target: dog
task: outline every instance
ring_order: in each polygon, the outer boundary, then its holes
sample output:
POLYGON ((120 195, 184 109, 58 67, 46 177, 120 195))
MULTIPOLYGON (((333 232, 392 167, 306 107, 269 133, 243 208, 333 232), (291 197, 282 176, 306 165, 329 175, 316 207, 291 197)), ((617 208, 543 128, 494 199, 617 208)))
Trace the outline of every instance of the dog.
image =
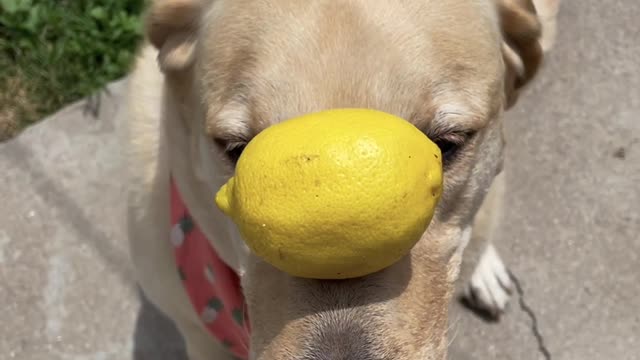
POLYGON ((142 292, 165 314, 173 320, 184 337, 189 360, 232 359, 235 354, 226 348, 237 345, 249 359, 329 359, 446 359, 447 351, 448 310, 465 248, 471 237, 483 240, 483 253, 467 287, 468 301, 498 317, 507 304, 512 285, 507 270, 491 240, 498 221, 504 192, 502 113, 514 105, 524 88, 534 78, 546 51, 553 45, 558 0, 419 0, 157 0, 148 9, 145 41, 140 50, 130 75, 125 136, 128 191, 128 227, 132 260, 142 292), (346 107, 376 109, 402 117, 422 131, 439 146, 443 154, 444 190, 432 221, 419 242, 404 259, 379 272, 357 279, 337 281, 294 278, 268 265, 249 251, 235 226, 214 206, 214 194, 233 174, 235 162, 250 139, 268 126, 303 114, 346 107), (240 327, 247 342, 226 345, 215 340, 205 322, 213 320, 222 304, 213 305, 213 313, 198 312, 177 268, 175 243, 171 244, 173 194, 178 191, 181 203, 218 259, 239 279, 246 306, 242 313, 250 323, 240 327))

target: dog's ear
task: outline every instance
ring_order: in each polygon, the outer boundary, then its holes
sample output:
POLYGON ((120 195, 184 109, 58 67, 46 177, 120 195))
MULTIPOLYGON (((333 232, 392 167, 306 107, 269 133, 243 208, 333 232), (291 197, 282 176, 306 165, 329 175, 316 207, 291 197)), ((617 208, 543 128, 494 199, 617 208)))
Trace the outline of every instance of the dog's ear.
POLYGON ((193 63, 198 30, 201 17, 208 0, 156 0, 151 6, 146 18, 146 31, 149 42, 158 49, 158 61, 162 71, 179 71, 188 67, 193 63))
POLYGON ((495 0, 497 1, 503 36, 503 55, 506 67, 505 89, 506 101, 505 107, 509 108, 515 104, 522 89, 535 75, 541 63, 543 56, 543 52, 540 41, 542 32, 542 28, 532 0, 495 0))

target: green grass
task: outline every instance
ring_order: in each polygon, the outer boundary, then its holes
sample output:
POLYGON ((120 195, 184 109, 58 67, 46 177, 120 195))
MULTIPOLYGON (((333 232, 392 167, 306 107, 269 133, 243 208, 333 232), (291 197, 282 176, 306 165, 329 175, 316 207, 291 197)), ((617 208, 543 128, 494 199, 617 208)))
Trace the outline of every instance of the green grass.
POLYGON ((0 0, 0 138, 7 137, 12 133, 69 103, 95 92, 109 82, 126 74, 133 58, 135 49, 142 35, 141 14, 145 5, 145 0, 0 0), (4 126, 9 129, 3 136, 3 122, 13 121, 13 125, 4 126))

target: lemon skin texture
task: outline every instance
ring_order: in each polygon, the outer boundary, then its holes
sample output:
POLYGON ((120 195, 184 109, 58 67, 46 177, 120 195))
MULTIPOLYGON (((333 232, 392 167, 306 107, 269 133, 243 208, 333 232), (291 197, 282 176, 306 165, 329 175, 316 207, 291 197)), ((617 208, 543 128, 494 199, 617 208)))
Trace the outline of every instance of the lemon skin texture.
POLYGON ((390 114, 368 109, 335 109, 306 115, 279 123, 264 130, 249 142, 237 163, 235 174, 216 194, 218 208, 232 218, 250 249, 258 256, 277 268, 293 276, 320 279, 343 279, 364 276, 386 268, 407 254, 421 237, 431 220, 442 190, 442 167, 440 150, 431 140, 409 122, 390 114))

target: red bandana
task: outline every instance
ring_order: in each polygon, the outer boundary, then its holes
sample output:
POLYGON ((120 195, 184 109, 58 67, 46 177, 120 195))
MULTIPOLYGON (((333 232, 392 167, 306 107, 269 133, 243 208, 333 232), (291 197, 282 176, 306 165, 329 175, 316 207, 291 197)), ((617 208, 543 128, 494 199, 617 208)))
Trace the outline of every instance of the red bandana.
POLYGON ((173 180, 171 180, 171 229, 170 240, 174 247, 175 260, 181 279, 195 309, 211 334, 236 356, 248 360, 249 326, 244 309, 244 299, 237 274, 221 260, 212 246, 202 233, 190 215, 173 180))

